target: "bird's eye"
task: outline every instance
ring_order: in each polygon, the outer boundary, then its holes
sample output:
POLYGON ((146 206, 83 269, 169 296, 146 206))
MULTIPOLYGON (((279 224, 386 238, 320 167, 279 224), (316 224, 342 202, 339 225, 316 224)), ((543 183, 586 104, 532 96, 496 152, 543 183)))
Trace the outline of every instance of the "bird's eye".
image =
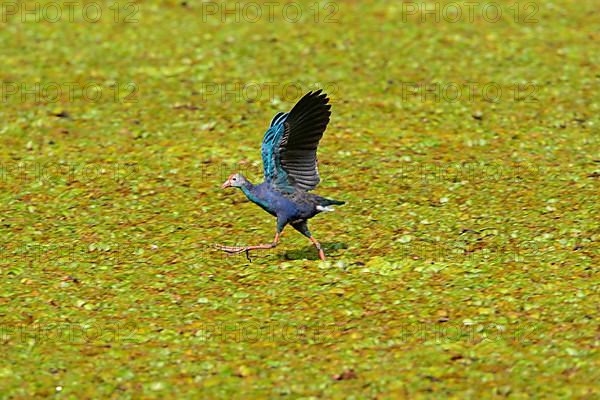
POLYGON ((234 178, 231 179, 234 181, 236 181, 238 179, 234 177, 234 178))

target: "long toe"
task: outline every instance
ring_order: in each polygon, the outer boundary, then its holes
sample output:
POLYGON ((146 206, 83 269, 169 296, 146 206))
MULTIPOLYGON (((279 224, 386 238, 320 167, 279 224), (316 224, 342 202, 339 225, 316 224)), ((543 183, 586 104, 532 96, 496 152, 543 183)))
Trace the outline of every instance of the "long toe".
POLYGON ((247 247, 242 247, 228 246, 220 245, 216 244, 215 247, 220 250, 230 253, 235 254, 243 252, 247 250, 247 247))

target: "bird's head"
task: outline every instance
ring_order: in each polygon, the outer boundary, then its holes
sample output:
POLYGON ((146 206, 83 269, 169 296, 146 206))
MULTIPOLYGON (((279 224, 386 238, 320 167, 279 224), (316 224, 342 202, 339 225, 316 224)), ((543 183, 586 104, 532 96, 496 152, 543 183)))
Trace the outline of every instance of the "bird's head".
POLYGON ((230 187, 240 187, 247 182, 246 178, 242 175, 238 173, 237 173, 230 175, 228 179, 224 182, 221 188, 224 189, 230 187))

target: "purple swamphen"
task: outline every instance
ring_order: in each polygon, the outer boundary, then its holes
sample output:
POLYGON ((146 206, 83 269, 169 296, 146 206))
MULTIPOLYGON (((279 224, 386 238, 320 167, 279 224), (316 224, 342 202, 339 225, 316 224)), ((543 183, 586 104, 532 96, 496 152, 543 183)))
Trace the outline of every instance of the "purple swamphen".
POLYGON ((309 92, 287 113, 280 112, 276 114, 264 136, 261 149, 264 173, 264 182, 257 185, 252 184, 242 175, 237 173, 230 176, 221 187, 239 187, 247 198, 277 218, 277 230, 272 243, 252 246, 237 247, 217 245, 219 249, 232 254, 246 252, 247 257, 250 250, 274 248, 278 243, 284 227, 288 224, 308 238, 318 250, 320 259, 325 260, 325 254, 319 243, 311 234, 307 225, 307 220, 324 211, 334 211, 330 206, 344 204, 344 202, 325 198, 308 192, 317 187, 320 181, 317 165, 317 148, 329 121, 331 113, 328 96, 320 91, 309 92))

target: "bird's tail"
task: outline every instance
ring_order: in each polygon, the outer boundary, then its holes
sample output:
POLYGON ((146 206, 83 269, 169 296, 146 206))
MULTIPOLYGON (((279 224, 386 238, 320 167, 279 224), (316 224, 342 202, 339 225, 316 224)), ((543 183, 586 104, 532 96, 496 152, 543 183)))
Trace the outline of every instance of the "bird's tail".
POLYGON ((320 196, 314 195, 314 200, 317 204, 316 209, 319 211, 334 211, 334 209, 329 206, 337 205, 341 205, 345 204, 345 202, 326 198, 320 196))
POLYGON ((345 202, 331 199, 323 198, 321 205, 325 206, 334 205, 341 205, 345 204, 345 202))
POLYGON ((331 199, 324 198, 320 197, 322 198, 319 198, 319 204, 316 208, 317 210, 322 211, 334 211, 334 209, 329 206, 336 205, 341 205, 345 204, 345 202, 331 199))
POLYGON ((346 202, 344 201, 335 200, 331 199, 326 199, 325 197, 321 197, 319 203, 318 207, 317 205, 317 210, 322 211, 336 211, 332 208, 328 206, 341 206, 342 204, 346 204, 346 202))

